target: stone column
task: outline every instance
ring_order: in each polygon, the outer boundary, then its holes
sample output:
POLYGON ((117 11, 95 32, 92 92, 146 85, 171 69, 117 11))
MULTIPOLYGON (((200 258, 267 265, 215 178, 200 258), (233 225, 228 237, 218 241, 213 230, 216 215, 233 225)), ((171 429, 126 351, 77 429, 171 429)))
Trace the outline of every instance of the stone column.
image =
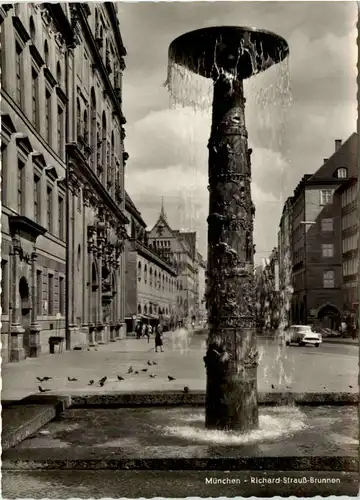
POLYGON ((97 296, 97 313, 96 334, 96 340, 98 344, 105 344, 104 333, 103 315, 102 306, 102 244, 100 244, 100 248, 97 253, 98 263, 98 276, 99 284, 97 296))
POLYGON ((247 132, 245 126, 245 99, 243 93, 243 82, 221 75, 214 84, 214 94, 211 137, 209 143, 209 173, 210 213, 208 219, 208 279, 207 296, 209 327, 208 348, 204 359, 207 372, 206 423, 207 428, 246 430, 257 427, 258 423, 257 388, 257 356, 255 326, 255 296, 253 270, 253 222, 254 208, 251 198, 251 182, 250 151, 247 144, 247 132))
POLYGON ((19 276, 20 260, 19 256, 21 249, 19 236, 15 236, 12 243, 11 262, 11 312, 10 335, 10 362, 16 362, 25 359, 25 352, 23 342, 23 337, 25 330, 20 323, 20 297, 18 289, 19 281, 19 276))
POLYGON ((30 336, 29 348, 29 353, 30 357, 37 357, 41 354, 40 333, 41 329, 37 321, 37 279, 36 267, 37 255, 35 246, 33 252, 31 255, 31 278, 32 282, 31 287, 31 302, 32 306, 31 313, 30 336))

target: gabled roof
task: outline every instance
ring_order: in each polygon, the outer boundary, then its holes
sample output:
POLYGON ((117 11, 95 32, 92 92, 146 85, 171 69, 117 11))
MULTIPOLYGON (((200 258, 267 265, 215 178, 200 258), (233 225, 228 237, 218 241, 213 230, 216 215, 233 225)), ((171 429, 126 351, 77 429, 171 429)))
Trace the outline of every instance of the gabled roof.
POLYGON ((356 175, 357 161, 357 151, 358 137, 355 131, 326 162, 310 177, 309 181, 312 182, 321 181, 325 179, 331 179, 336 178, 336 172, 338 168, 345 167, 348 171, 348 177, 356 175))
POLYGON ((196 232, 179 232, 178 235, 179 238, 184 240, 186 243, 193 258, 195 258, 196 250, 196 232))

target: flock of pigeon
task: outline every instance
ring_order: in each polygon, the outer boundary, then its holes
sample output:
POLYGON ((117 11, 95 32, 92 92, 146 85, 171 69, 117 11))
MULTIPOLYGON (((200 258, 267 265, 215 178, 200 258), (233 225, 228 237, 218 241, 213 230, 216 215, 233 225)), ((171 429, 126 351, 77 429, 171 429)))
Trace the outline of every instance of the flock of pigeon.
MULTIPOLYGON (((127 372, 128 375, 137 375, 141 372, 147 373, 150 368, 143 368, 139 370, 134 370, 132 366, 130 366, 127 372)), ((53 379, 51 377, 46 376, 44 377, 35 377, 41 383, 46 382, 53 379)), ((107 376, 104 376, 97 382, 101 388, 104 386, 107 380, 107 376)), ((50 392, 52 389, 42 387, 40 384, 38 387, 40 393, 50 392)), ((67 377, 68 382, 77 382, 78 380, 76 377, 67 377)), ((148 366, 157 365, 157 362, 148 360, 147 363, 148 366)), ((153 373, 149 373, 147 377, 154 379, 157 375, 153 373)), ((175 381, 176 378, 168 374, 168 381, 175 381)), ((125 378, 117 374, 117 378, 119 382, 125 380, 125 378)), ((88 384, 89 386, 93 386, 95 384, 95 380, 90 380, 88 384)), ((187 393, 189 392, 189 388, 184 386, 184 392, 187 393)))

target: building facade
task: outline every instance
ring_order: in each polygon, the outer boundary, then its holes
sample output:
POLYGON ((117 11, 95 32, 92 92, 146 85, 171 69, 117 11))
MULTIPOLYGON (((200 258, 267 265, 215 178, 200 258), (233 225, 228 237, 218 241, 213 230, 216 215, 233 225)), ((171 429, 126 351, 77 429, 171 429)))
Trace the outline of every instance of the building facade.
POLYGON ((342 286, 342 271, 341 224, 341 208, 334 195, 337 188, 345 182, 349 176, 353 175, 356 167, 357 151, 357 136, 355 132, 343 145, 340 139, 335 141, 335 151, 329 159, 325 159, 323 164, 314 175, 305 175, 294 191, 292 202, 292 268, 293 278, 292 317, 294 323, 314 323, 324 327, 335 328, 339 325, 343 311, 342 286))
POLYGON ((357 191, 358 189, 356 176, 351 178, 335 192, 338 198, 338 202, 341 207, 342 251, 342 279, 343 305, 344 317, 350 326, 355 325, 359 307, 358 286, 360 277, 359 274, 359 223, 357 191))
POLYGON ((202 256, 198 251, 198 297, 199 305, 198 320, 200 324, 205 324, 207 321, 206 296, 206 282, 207 264, 202 257, 202 256))
POLYGON ((163 256, 149 245, 145 221, 126 192, 126 214, 129 221, 128 230, 128 239, 126 243, 126 321, 128 334, 133 333, 137 322, 148 323, 154 326, 160 323, 166 330, 173 327, 175 323, 176 308, 178 289, 177 272, 170 259, 163 256))
POLYGON ((163 204, 162 206, 158 220, 154 226, 148 234, 149 242, 150 246, 155 249, 159 254, 173 262, 177 271, 178 277, 178 291, 176 311, 176 322, 182 322, 189 325, 198 322, 199 309, 199 304, 198 253, 196 249, 196 232, 185 232, 171 229, 167 221, 167 217, 164 210, 163 204))
POLYGON ((291 304, 293 291, 292 280, 292 198, 289 196, 284 205, 282 215, 280 220, 278 236, 279 273, 280 310, 281 312, 280 319, 280 323, 283 328, 287 328, 292 323, 291 312, 291 304))
POLYGON ((2 87, 1 91, 2 209, 2 329, 3 361, 15 361, 49 351, 49 339, 54 336, 63 336, 68 350, 78 343, 106 342, 122 336, 125 322, 124 240, 125 232, 124 164, 127 158, 123 145, 125 120, 121 107, 121 79, 126 51, 123 46, 114 4, 40 4, 23 3, 3 6, 1 10, 1 45, 2 87))

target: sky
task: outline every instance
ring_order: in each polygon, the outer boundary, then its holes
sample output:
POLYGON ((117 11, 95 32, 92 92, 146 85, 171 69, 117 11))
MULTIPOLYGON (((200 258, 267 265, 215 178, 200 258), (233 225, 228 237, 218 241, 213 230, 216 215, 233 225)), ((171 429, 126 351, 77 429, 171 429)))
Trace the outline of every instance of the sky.
MULTIPOLYGON (((126 166, 125 187, 150 229, 157 220, 163 198, 169 224, 174 229, 197 231, 197 248, 206 259, 208 200, 208 143, 211 121, 210 109, 196 110, 191 106, 172 107, 164 82, 167 76, 168 48, 173 39, 188 31, 208 26, 223 25, 251 26, 272 31, 285 38, 289 44, 290 55, 287 61, 247 80, 244 86, 246 98, 246 123, 249 135, 249 145, 252 149, 252 195, 256 208, 254 239, 256 246, 256 262, 267 256, 277 244, 277 234, 284 201, 290 196, 303 175, 315 172, 334 151, 334 139, 346 140, 356 129, 357 106, 356 95, 357 54, 356 35, 357 9, 356 2, 157 2, 117 3, 121 33, 127 52, 123 83, 123 109, 127 120, 125 147, 130 156, 126 166)), ((177 87, 178 91, 188 93, 189 86, 198 82, 195 77, 177 87)), ((202 89, 208 91, 211 87, 204 85, 202 89)))

